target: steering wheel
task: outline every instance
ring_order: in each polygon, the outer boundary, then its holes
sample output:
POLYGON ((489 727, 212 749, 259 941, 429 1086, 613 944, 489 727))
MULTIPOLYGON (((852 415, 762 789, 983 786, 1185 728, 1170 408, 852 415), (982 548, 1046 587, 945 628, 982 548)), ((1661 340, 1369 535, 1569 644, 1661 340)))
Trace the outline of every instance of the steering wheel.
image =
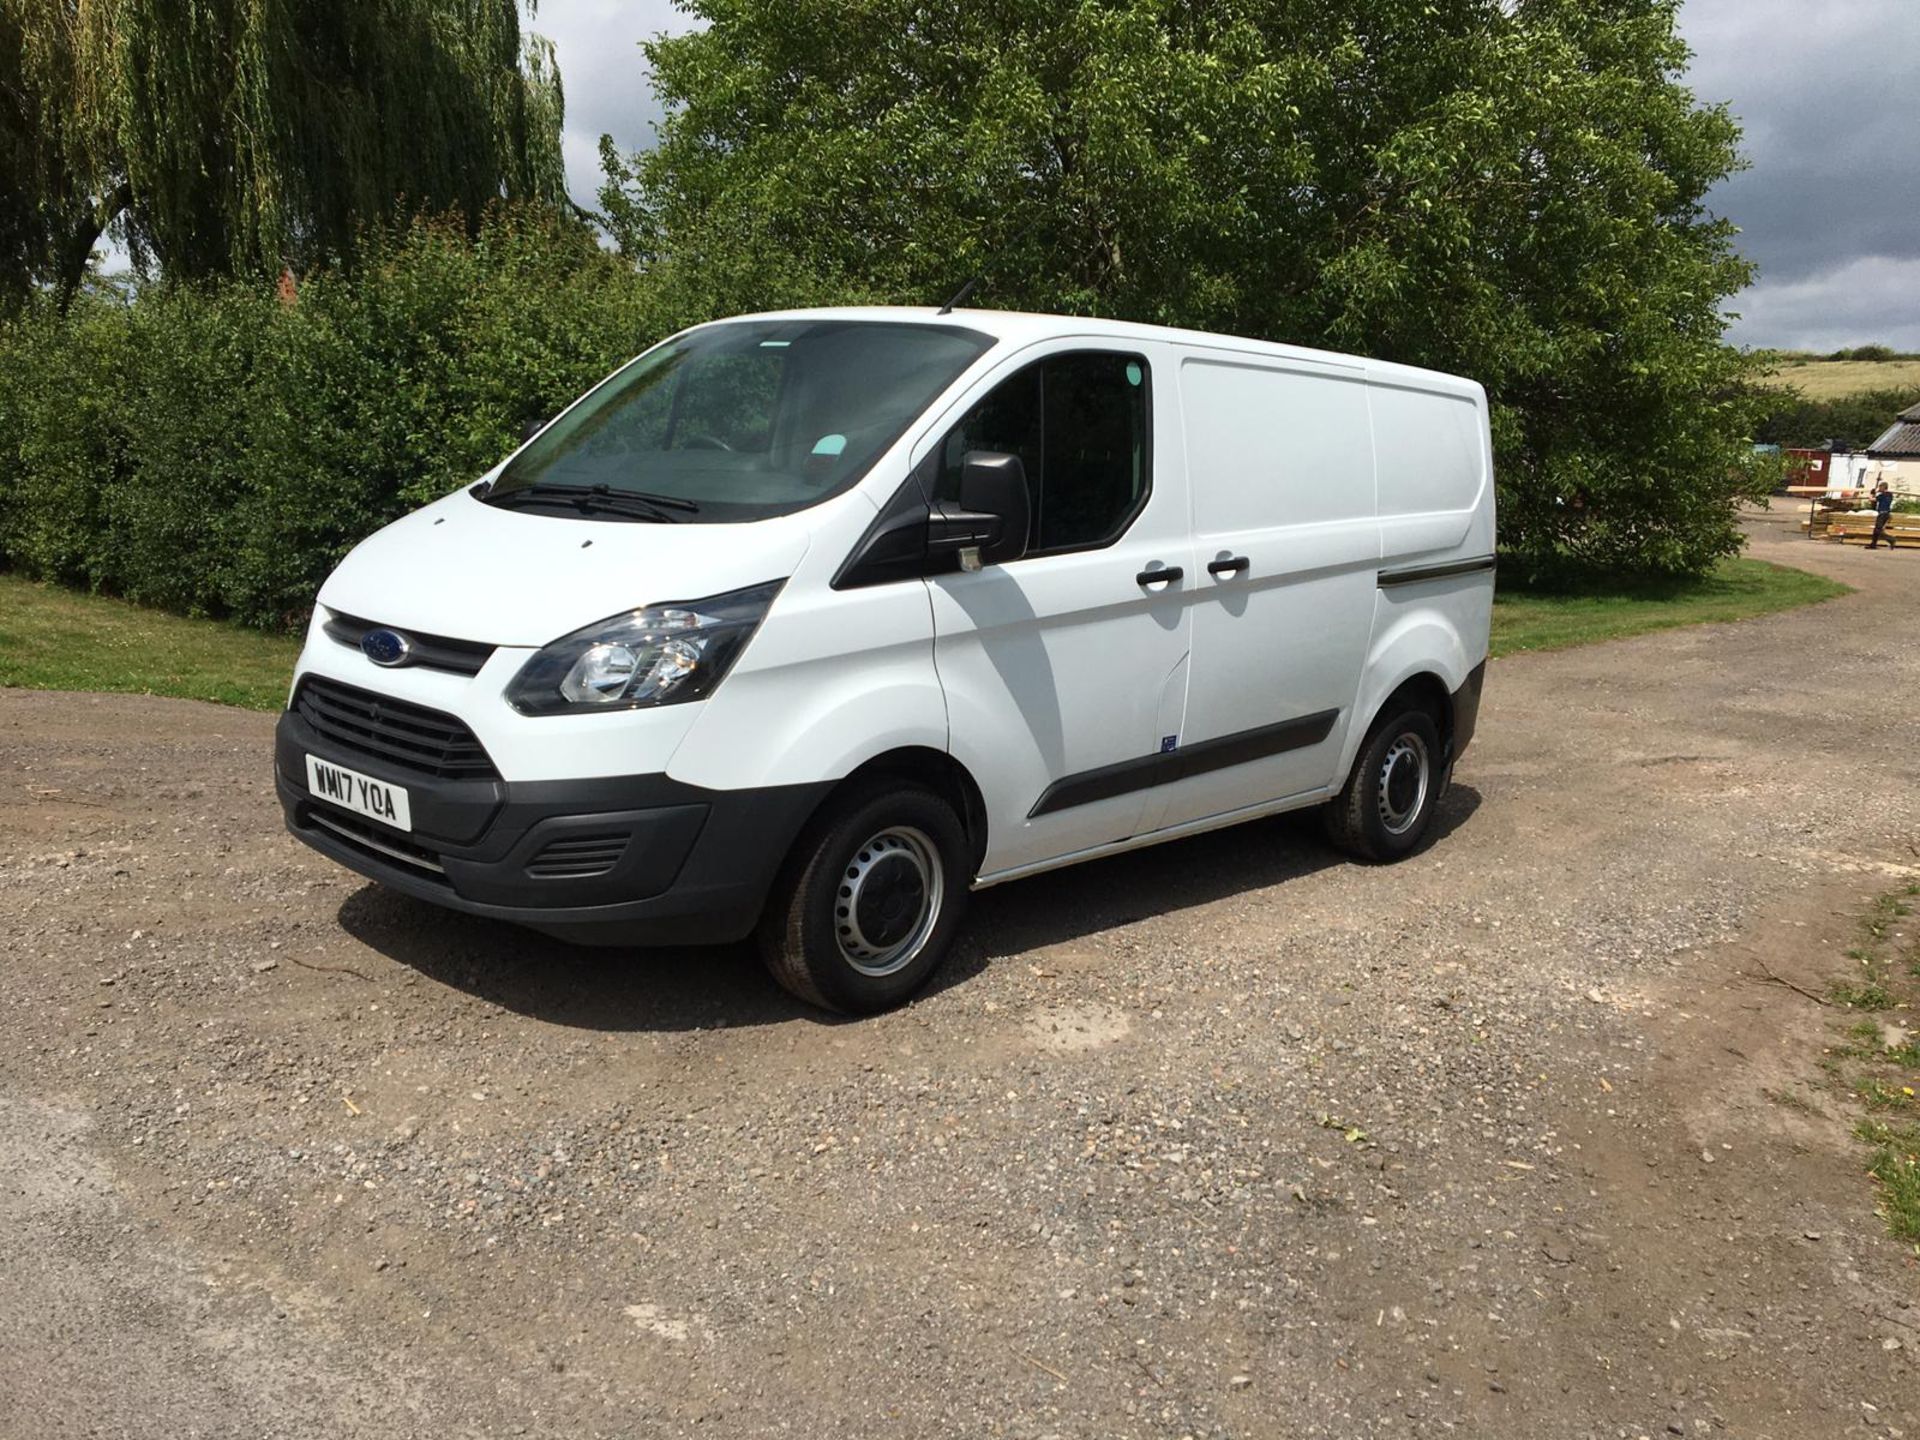
POLYGON ((699 435, 686 440, 681 448, 690 450, 695 449, 717 450, 732 453, 733 447, 716 437, 709 435, 699 435))

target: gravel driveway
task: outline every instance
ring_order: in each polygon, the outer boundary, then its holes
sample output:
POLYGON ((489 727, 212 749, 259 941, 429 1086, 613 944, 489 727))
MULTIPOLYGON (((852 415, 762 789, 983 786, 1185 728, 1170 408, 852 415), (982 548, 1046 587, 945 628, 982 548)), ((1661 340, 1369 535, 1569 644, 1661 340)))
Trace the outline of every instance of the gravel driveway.
POLYGON ((384 893, 285 838, 270 787, 270 717, 160 699, 0 692, 0 1432, 12 1436, 624 1436, 979 1437, 1920 1436, 1920 1262, 1885 1236, 1844 1115, 1810 1088, 1829 1015, 1788 988, 1742 978, 1762 965, 1812 988, 1839 969, 1856 911, 1916 866, 1920 557, 1814 547, 1763 521, 1755 550, 1856 584, 1858 595, 1777 617, 1498 663, 1436 846, 1395 869, 1340 863, 1297 818, 1224 832, 988 892, 945 984, 901 1014, 837 1024, 796 1008, 739 952, 581 952, 384 893))

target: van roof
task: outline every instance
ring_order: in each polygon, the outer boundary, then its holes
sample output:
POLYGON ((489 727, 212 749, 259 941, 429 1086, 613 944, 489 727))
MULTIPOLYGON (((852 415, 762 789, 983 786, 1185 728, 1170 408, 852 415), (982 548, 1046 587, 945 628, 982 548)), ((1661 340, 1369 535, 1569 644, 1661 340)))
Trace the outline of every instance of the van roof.
POLYGON ((1464 377, 1366 357, 1235 336, 1110 319, 983 309, 955 309, 941 316, 935 307, 864 306, 795 309, 726 317, 730 320, 836 319, 894 323, 948 322, 963 325, 1015 346, 1062 336, 1155 342, 1309 362, 1351 370, 1362 368, 1369 378, 1484 398, 1481 385, 1464 377))

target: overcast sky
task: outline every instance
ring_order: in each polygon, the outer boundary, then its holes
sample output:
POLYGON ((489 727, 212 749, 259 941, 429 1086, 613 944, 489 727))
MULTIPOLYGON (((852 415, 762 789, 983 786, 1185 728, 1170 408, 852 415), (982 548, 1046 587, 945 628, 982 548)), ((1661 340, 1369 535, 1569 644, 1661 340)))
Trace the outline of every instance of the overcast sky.
MULTIPOLYGON (((1759 283, 1732 303, 1740 315, 1730 334, 1740 344, 1823 351, 1876 341, 1920 352, 1920 46, 1913 43, 1918 0, 1686 0, 1681 25, 1697 54, 1690 82, 1702 101, 1728 101, 1744 125, 1751 170, 1728 181, 1713 197, 1714 207, 1742 228, 1741 249, 1761 266, 1759 283)), ((644 35, 686 24, 668 0, 541 0, 534 27, 554 40, 568 97, 566 154, 575 199, 591 206, 600 181, 596 142, 606 132, 627 149, 649 145, 657 113, 637 44, 644 35)))

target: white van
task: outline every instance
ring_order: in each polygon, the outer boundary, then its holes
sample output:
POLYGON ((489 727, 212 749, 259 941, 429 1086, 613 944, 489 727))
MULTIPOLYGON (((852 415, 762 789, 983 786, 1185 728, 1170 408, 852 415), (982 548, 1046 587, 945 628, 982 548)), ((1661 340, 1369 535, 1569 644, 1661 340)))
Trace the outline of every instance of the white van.
POLYGON ((1132 324, 998 312, 836 308, 740 318, 694 328, 657 345, 586 394, 480 482, 400 519, 355 548, 324 585, 277 737, 277 787, 292 833, 355 871, 437 904, 593 944, 756 941, 779 982, 815 1004, 864 1013, 899 1003, 924 984, 952 943, 971 889, 1281 811, 1323 805, 1333 840, 1366 860, 1393 860, 1418 846, 1475 723, 1487 651, 1495 562, 1491 453, 1484 391, 1465 379, 1299 348, 1132 324))

